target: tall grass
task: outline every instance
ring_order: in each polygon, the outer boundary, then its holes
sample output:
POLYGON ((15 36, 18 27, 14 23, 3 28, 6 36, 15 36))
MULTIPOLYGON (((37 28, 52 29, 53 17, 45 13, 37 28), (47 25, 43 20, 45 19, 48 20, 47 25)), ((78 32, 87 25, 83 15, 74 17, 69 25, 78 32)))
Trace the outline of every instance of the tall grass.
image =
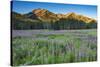
POLYGON ((53 34, 45 35, 41 34, 35 35, 35 38, 27 37, 17 37, 13 38, 12 45, 13 51, 12 55, 13 53, 13 65, 27 65, 44 64, 51 64, 62 63, 79 62, 96 61, 97 57, 97 46, 96 42, 92 41, 94 40, 88 39, 87 40, 88 33, 87 36, 82 35, 80 36, 76 36, 73 34, 69 33, 65 33, 63 34, 53 34), (85 39, 83 38, 86 37, 85 39))

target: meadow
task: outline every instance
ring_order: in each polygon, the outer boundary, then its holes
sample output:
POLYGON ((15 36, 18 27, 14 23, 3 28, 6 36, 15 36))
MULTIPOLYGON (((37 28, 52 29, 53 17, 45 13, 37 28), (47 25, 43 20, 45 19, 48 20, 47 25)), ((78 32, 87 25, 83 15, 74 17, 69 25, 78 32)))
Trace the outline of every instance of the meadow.
POLYGON ((48 64, 65 63, 79 62, 83 62, 96 61, 97 59, 97 30, 95 29, 88 29, 84 30, 57 30, 59 31, 53 30, 13 30, 12 37, 13 35, 12 40, 12 55, 13 65, 31 65, 44 64, 48 64))

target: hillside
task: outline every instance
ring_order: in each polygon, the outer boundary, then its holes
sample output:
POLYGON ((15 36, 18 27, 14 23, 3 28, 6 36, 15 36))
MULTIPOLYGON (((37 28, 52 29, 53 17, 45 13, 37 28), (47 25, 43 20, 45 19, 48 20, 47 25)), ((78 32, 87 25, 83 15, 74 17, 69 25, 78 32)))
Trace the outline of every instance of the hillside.
POLYGON ((80 15, 73 12, 65 14, 56 14, 45 9, 43 9, 37 8, 39 9, 35 9, 28 13, 23 15, 15 12, 12 12, 12 19, 13 27, 11 28, 16 29, 53 29, 57 30, 64 29, 86 29, 97 28, 97 21, 94 19, 89 17, 83 16, 85 15, 80 15))

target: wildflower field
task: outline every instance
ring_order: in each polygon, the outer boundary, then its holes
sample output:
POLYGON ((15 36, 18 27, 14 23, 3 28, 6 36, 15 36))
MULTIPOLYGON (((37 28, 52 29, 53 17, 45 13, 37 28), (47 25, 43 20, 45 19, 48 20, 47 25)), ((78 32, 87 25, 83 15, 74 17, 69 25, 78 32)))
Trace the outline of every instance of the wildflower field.
POLYGON ((45 64, 49 64, 64 63, 77 62, 81 62, 96 61, 97 59, 97 30, 95 29, 88 29, 86 30, 60 30, 56 31, 52 30, 49 31, 49 30, 19 30, 13 31, 14 35, 13 33, 12 42, 12 57, 13 65, 30 65, 45 64))

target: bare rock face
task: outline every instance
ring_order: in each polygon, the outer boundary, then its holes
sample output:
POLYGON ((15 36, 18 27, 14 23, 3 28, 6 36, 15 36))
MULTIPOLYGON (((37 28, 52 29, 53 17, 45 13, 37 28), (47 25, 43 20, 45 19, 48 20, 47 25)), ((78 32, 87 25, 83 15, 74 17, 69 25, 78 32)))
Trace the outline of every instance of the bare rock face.
POLYGON ((73 12, 65 14, 56 14, 49 11, 45 9, 37 8, 39 9, 36 9, 32 11, 34 17, 35 14, 38 18, 39 19, 43 21, 49 21, 49 22, 53 21, 57 21, 61 19, 72 19, 75 20, 73 19, 80 21, 82 21, 88 23, 92 22, 96 22, 96 20, 82 15, 77 14, 73 12))
POLYGON ((41 8, 37 9, 36 9, 31 12, 36 15, 38 19, 39 19, 46 22, 47 20, 49 22, 58 20, 58 19, 57 15, 47 10, 43 9, 39 9, 41 8))

